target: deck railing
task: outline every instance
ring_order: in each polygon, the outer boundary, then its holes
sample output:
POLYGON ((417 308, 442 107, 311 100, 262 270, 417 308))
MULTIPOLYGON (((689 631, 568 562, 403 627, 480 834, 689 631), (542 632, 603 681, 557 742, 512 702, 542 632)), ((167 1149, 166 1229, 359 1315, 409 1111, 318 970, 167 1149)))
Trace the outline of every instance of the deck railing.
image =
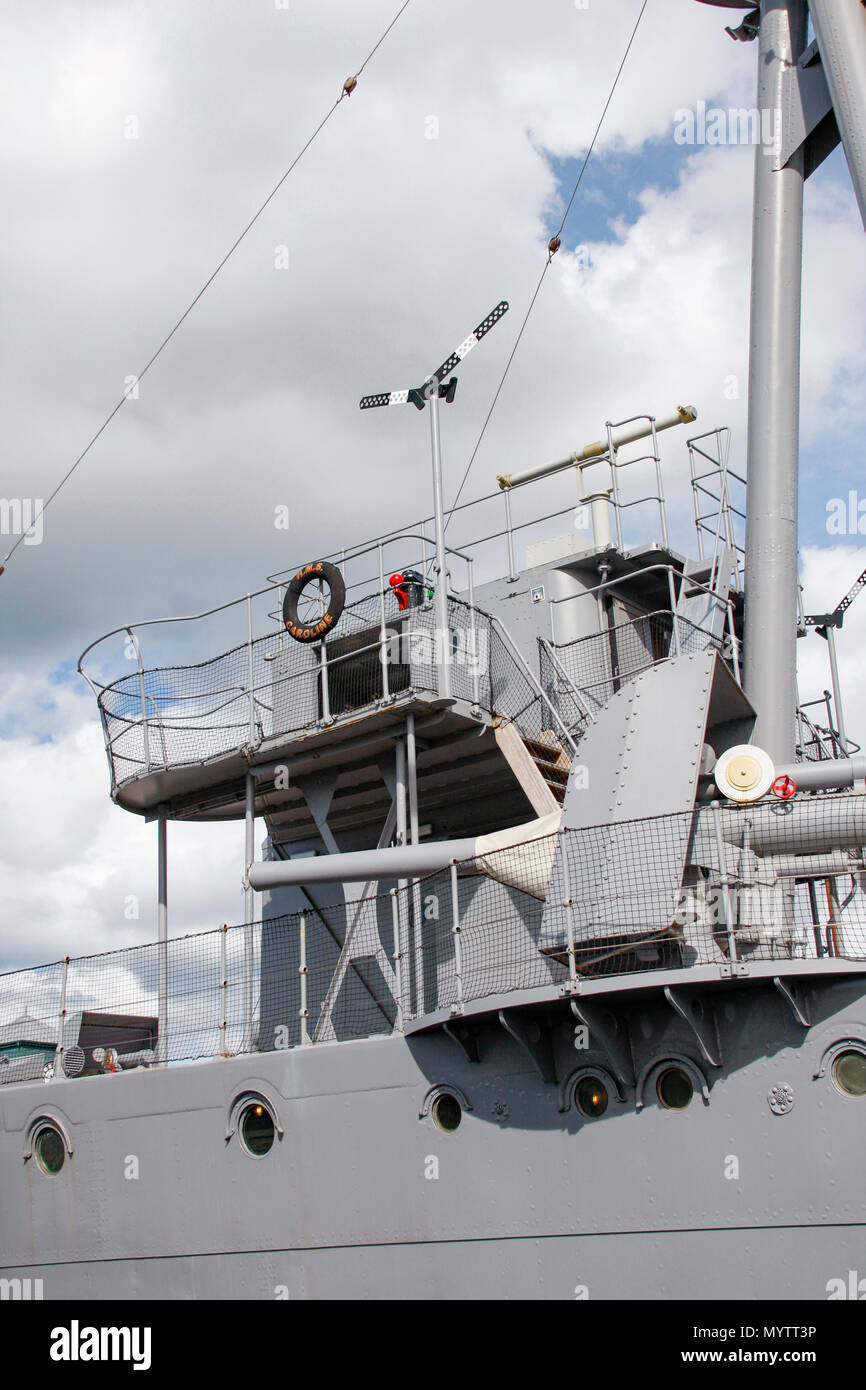
MULTIPOLYGON (((694 830, 691 813, 567 831, 463 863, 404 888, 392 887, 354 903, 311 907, 304 912, 147 944, 0 975, 0 1083, 296 1046, 394 1032, 432 1013, 459 1013, 501 996, 533 990, 539 999, 556 999, 578 991, 581 981, 717 965, 720 976, 756 962, 832 963, 833 959, 866 962, 866 906, 862 850, 826 849, 813 855, 787 853, 773 821, 778 853, 758 864, 734 844, 755 818, 754 808, 727 806, 724 857, 712 866, 717 840, 694 830), (683 880, 682 845, 702 867, 683 880), (535 896, 539 884, 548 884, 546 900, 535 896)), ((808 800, 814 842, 829 846, 852 815, 862 815, 862 796, 837 792, 808 800)))
POLYGON ((837 758, 847 758, 861 751, 859 745, 849 738, 843 740, 834 724, 832 702, 830 691, 825 691, 823 698, 801 704, 796 711, 796 755, 798 760, 806 762, 831 760, 837 758), (826 713, 827 722, 824 726, 806 712, 818 706, 826 713))
MULTIPOLYGON (((435 608, 431 601, 401 612, 392 588, 357 600, 345 610, 338 626, 326 641, 301 645, 280 630, 266 632, 200 663, 144 667, 136 640, 136 669, 116 681, 95 685, 112 776, 112 790, 152 773, 226 758, 270 741, 325 728, 342 718, 375 709, 416 692, 435 696, 439 690, 440 659, 435 608)), ((529 738, 551 730, 565 748, 570 737, 551 701, 501 623, 474 606, 454 597, 448 599, 450 695, 488 713, 512 719, 529 738)))
POLYGON ((724 641, 681 616, 672 615, 669 610, 658 610, 621 623, 613 623, 604 631, 552 647, 552 656, 572 689, 579 696, 580 704, 576 718, 586 720, 590 712, 596 712, 624 685, 649 668, 674 656, 687 655, 712 648, 724 652, 724 641))

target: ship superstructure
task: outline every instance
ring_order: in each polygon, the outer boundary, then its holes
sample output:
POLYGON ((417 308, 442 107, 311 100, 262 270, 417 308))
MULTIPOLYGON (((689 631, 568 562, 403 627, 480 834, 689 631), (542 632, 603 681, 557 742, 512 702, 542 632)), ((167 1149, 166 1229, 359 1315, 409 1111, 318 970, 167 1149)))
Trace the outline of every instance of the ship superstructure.
MULTIPOLYGON (((438 406, 454 384, 437 375, 398 403, 430 406, 435 516, 327 556, 302 556, 258 592, 194 618, 133 624, 92 645, 80 664, 99 701, 115 802, 158 823, 160 924, 155 944, 2 978, 0 1160, 12 1200, 4 1220, 4 1276, 43 1279, 50 1297, 825 1297, 829 1282, 857 1265, 862 1217, 860 1134, 866 1097, 865 759, 830 704, 826 729, 796 697, 796 381, 765 344, 792 321, 791 169, 801 182, 834 110, 845 146, 858 93, 836 91, 839 27, 826 4, 811 0, 818 45, 800 60, 804 92, 824 63, 828 106, 803 104, 775 163, 759 153, 749 482, 730 465, 730 435, 685 406, 604 424, 597 439, 552 463, 514 459, 491 494, 455 512, 461 545, 445 536, 438 454, 438 406), (174 819, 244 823, 245 921, 192 937, 169 936, 168 840, 174 819), (686 434, 698 553, 688 559, 671 546, 664 450, 686 434)), ((760 18, 761 84, 779 81, 805 47, 805 4, 765 0, 760 18)))

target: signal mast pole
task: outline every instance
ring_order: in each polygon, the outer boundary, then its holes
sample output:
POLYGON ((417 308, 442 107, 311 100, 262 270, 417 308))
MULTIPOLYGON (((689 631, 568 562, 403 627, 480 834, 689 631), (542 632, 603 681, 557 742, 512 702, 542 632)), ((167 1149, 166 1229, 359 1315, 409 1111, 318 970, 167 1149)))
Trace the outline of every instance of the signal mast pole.
POLYGON ((841 691, 836 654, 835 635, 836 627, 841 630, 846 612, 854 600, 866 586, 866 570, 864 570, 833 611, 828 613, 807 615, 804 621, 805 628, 812 627, 827 641, 838 739, 843 751, 843 756, 847 756, 848 750, 841 697, 841 691))
POLYGON ((361 410, 378 407, 411 403, 421 411, 429 401, 433 486, 436 562, 436 577, 435 590, 437 619, 436 658, 439 675, 438 692, 441 698, 451 698, 451 638, 448 620, 446 555, 439 408, 440 397, 448 403, 453 401, 458 380, 454 376, 445 384, 444 379, 508 310, 509 304, 502 300, 421 386, 405 390, 377 393, 363 397, 359 403, 361 410))
POLYGON ((435 538, 437 575, 436 584, 438 638, 437 658, 441 675, 439 694, 444 698, 451 698, 450 646, 447 604, 446 559, 443 494, 439 415, 439 383, 434 377, 427 385, 430 408, 430 424, 433 482, 435 538))

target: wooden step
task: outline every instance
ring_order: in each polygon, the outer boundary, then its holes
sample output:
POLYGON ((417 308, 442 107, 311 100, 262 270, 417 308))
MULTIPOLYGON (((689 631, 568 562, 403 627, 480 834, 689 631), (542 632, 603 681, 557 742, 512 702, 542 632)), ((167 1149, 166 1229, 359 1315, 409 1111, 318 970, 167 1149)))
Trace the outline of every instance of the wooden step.
POLYGON ((545 782, 550 789, 553 795, 560 804, 564 803, 566 787, 564 783, 554 782, 545 777, 545 782))
POLYGON ((563 766, 567 769, 570 765, 570 760, 558 743, 546 743, 521 735, 524 745, 534 759, 539 760, 559 766, 563 766))
MULTIPOLYGON (((559 809, 561 802, 544 775, 552 766, 545 760, 543 771, 513 723, 503 721, 495 726, 495 738, 499 748, 537 816, 543 816, 559 809)), ((535 747, 545 747, 536 743, 535 747)))
POLYGON ((559 745, 554 746, 524 737, 522 741, 546 785, 559 805, 563 805, 570 768, 570 761, 559 745))
POLYGON ((569 774, 569 769, 535 759, 536 764, 545 780, 553 784, 564 786, 567 782, 569 774))

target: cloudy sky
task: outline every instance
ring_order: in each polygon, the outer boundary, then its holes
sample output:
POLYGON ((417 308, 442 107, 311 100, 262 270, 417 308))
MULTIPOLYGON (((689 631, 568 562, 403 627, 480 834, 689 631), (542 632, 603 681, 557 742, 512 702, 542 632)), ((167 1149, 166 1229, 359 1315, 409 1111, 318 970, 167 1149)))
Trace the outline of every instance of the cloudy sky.
MULTIPOLYGON (((416 384, 503 297, 512 310, 463 367, 457 399, 444 413, 446 492, 452 498, 481 427, 639 9, 640 1, 413 0, 359 82, 44 518, 41 544, 21 546, 0 581, 0 767, 0 969, 154 937, 155 828, 112 807, 95 703, 74 668, 80 651, 99 634, 136 619, 203 610, 260 586, 266 576, 429 511, 428 427, 414 410, 359 413, 361 394, 416 384), (280 506, 290 507, 289 531, 273 525, 280 506)), ((0 280, 3 288, 0 383, 4 432, 0 495, 7 500, 46 498, 233 242, 394 16, 398 0, 50 0, 33 7, 2 0, 0 280)), ((744 467, 752 149, 677 143, 677 110, 753 105, 756 47, 729 41, 720 11, 684 0, 651 0, 587 173, 467 485, 467 498, 491 492, 496 473, 560 455, 599 434, 605 421, 693 402, 703 427, 731 426, 734 466, 744 467)), ((866 537, 827 533, 827 505, 858 487, 864 414, 866 303, 863 232, 839 150, 806 187, 802 427, 802 573, 808 610, 832 607, 866 563, 866 537)), ((186 932, 241 919, 242 828, 171 827, 171 931, 186 932)), ((850 731, 864 728, 866 598, 840 634, 850 731)), ((665 454, 679 548, 689 549, 686 449, 673 439, 665 454)), ((800 643, 803 698, 826 685, 825 648, 815 635, 800 643)))

